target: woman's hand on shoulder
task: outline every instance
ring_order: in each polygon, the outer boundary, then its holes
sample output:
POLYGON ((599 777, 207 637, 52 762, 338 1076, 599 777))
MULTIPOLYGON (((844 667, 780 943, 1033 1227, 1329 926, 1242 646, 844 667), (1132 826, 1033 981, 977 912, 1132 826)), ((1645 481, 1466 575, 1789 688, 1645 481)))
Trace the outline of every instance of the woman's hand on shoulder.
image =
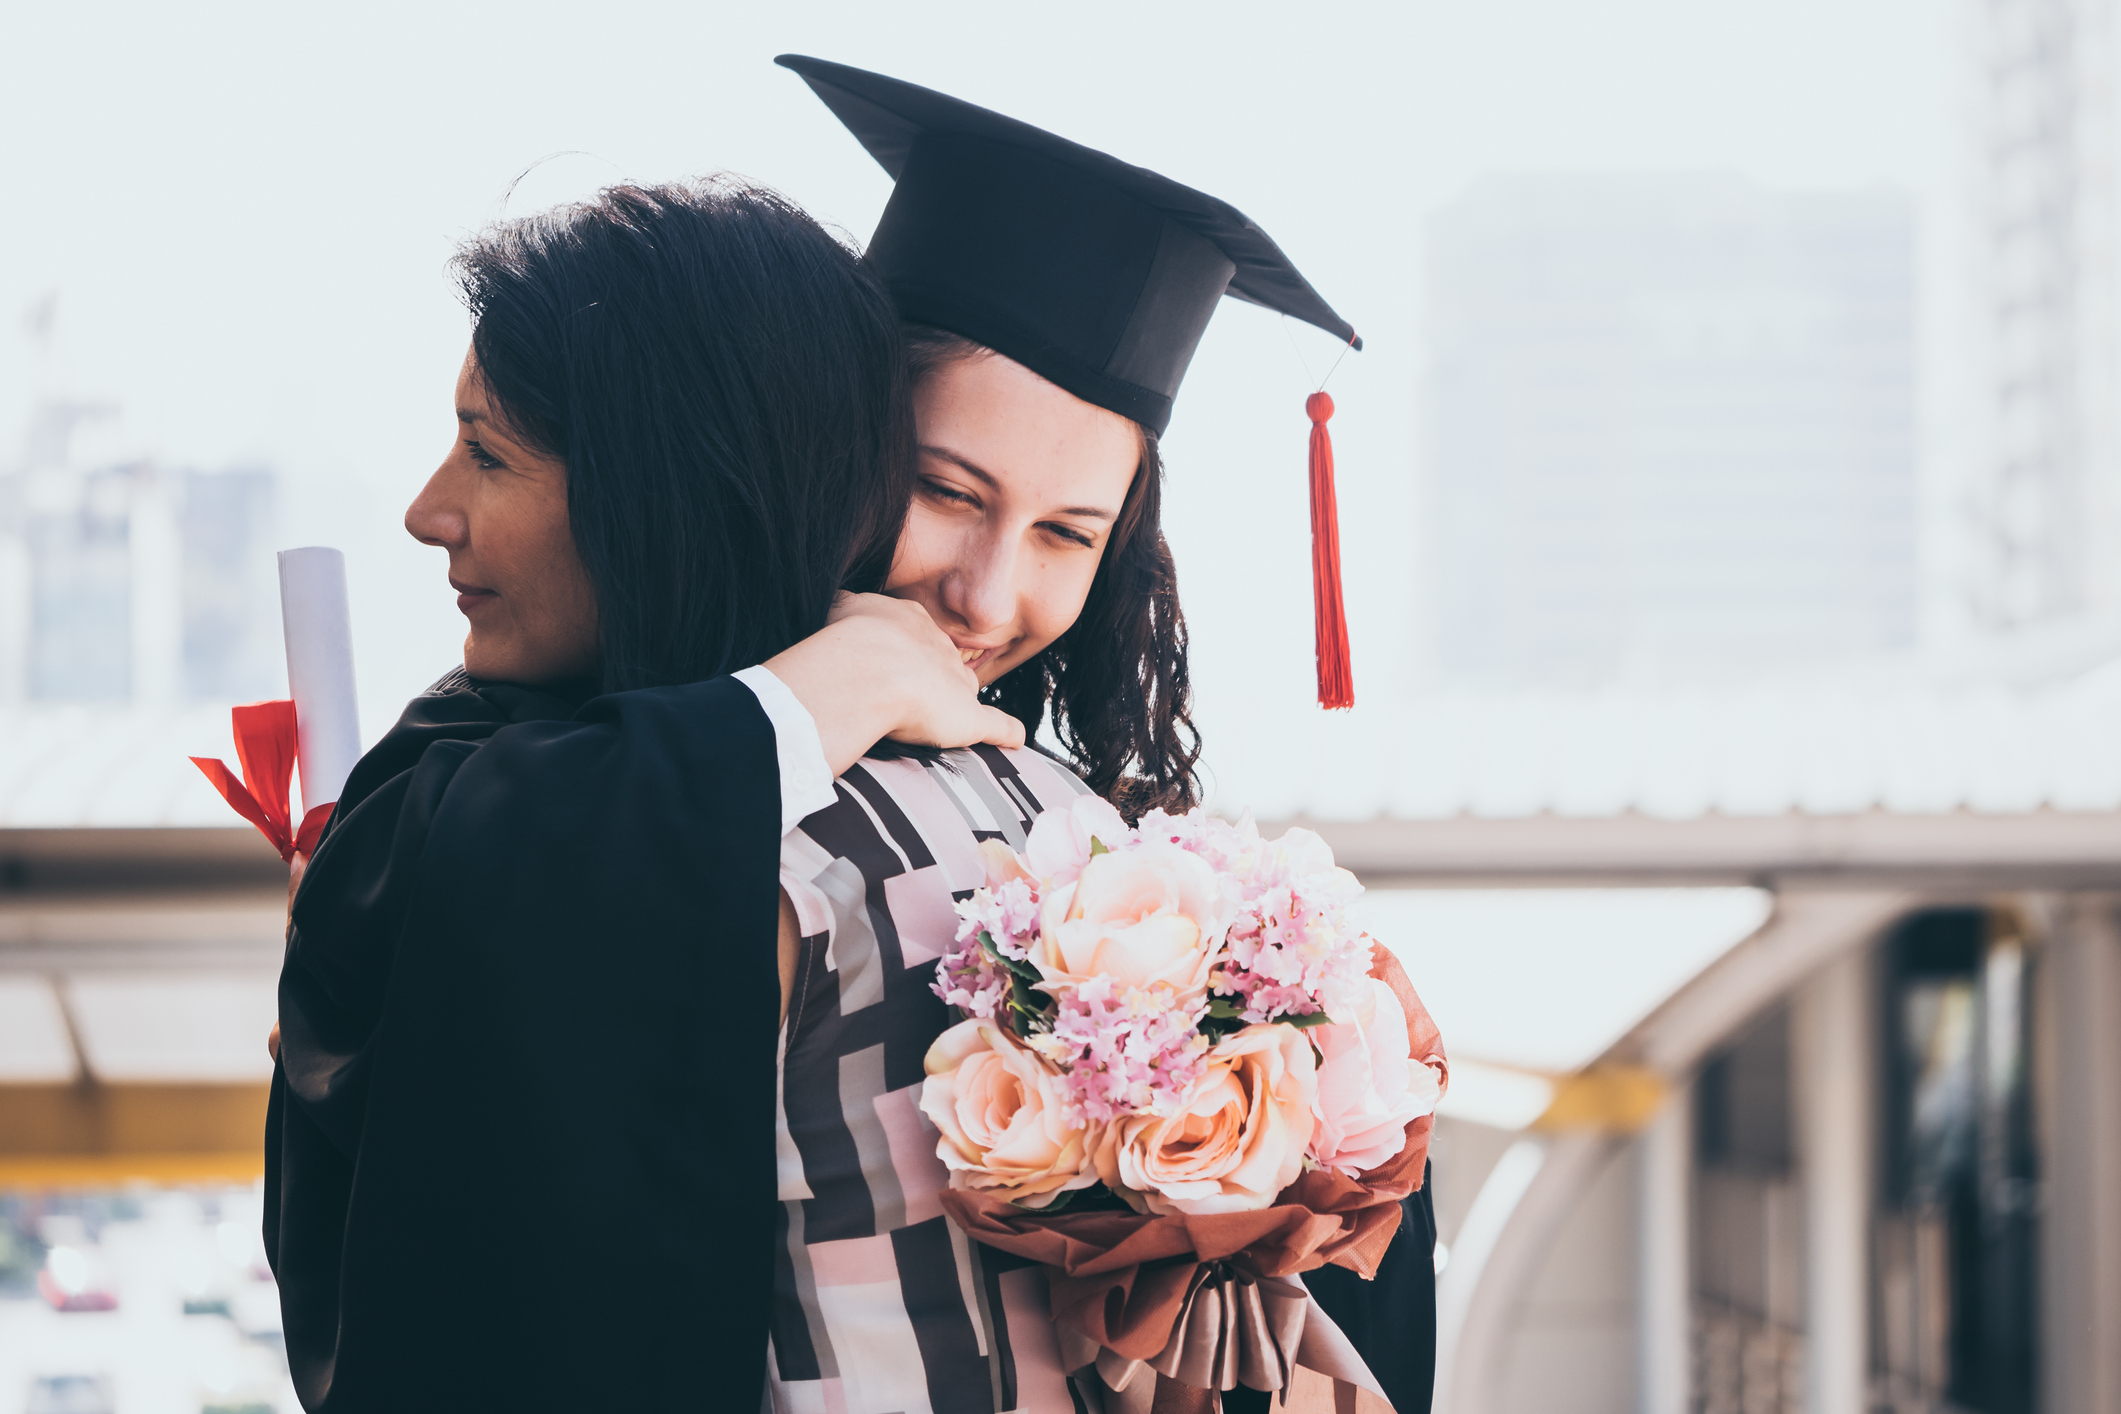
POLYGON ((815 720, 829 765, 836 776, 857 761, 878 741, 887 738, 920 745, 955 747, 983 743, 1015 748, 1024 745, 1023 724, 1007 714, 977 701, 978 681, 953 642, 918 604, 877 594, 841 594, 826 628, 772 658, 764 665, 789 688, 815 720))

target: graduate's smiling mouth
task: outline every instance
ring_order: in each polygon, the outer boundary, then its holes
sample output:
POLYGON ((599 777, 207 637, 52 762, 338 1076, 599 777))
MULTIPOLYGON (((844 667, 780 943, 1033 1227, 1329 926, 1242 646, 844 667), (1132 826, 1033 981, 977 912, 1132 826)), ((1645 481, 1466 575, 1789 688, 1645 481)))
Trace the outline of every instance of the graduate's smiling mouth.
POLYGON ((497 600, 498 596, 496 591, 458 581, 453 576, 448 581, 453 589, 458 591, 458 606, 461 612, 469 615, 477 607, 497 600))
POLYGON ((968 645, 956 643, 962 659, 965 665, 977 671, 1004 653, 1010 645, 968 645))

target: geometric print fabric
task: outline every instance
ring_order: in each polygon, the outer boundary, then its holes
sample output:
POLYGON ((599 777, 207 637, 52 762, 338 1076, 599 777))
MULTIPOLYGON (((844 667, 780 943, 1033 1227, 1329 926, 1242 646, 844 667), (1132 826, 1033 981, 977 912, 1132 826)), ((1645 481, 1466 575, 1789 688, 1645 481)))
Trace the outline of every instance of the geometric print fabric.
POLYGON ((934 1128, 917 1108, 925 1052, 956 1015, 930 991, 935 964, 955 938, 953 905, 984 881, 977 842, 995 838, 1020 851, 1034 817, 1088 790, 1072 773, 1038 753, 981 746, 941 753, 939 760, 861 761, 836 781, 836 800, 783 838, 780 877, 796 911, 802 947, 779 1056, 779 1229, 766 1402, 778 1414, 1071 1414, 1082 1407, 1059 1366, 1042 1273, 1035 1265, 968 1241, 944 1216, 937 1197, 947 1183, 934 1128))

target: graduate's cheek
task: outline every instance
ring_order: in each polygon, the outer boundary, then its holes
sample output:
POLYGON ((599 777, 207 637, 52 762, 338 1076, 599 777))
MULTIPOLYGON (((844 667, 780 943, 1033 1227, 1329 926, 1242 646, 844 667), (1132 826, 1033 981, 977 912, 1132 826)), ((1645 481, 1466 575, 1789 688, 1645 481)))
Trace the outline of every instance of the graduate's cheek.
POLYGON ((1072 627, 1082 611, 1101 559, 1099 555, 1079 552, 1040 555, 1034 572, 1030 577, 1022 614, 1028 639, 1037 645, 1026 657, 1042 650, 1072 627))

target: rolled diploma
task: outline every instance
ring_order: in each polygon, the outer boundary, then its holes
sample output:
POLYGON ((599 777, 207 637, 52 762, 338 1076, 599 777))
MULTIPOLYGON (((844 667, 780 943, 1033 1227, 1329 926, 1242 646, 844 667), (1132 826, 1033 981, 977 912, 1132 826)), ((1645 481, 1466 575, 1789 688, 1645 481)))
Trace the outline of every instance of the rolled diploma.
POLYGON ((278 553, 289 684, 296 709, 303 816, 318 805, 337 801, 350 771, 361 754, 344 558, 339 549, 307 546, 278 553))

